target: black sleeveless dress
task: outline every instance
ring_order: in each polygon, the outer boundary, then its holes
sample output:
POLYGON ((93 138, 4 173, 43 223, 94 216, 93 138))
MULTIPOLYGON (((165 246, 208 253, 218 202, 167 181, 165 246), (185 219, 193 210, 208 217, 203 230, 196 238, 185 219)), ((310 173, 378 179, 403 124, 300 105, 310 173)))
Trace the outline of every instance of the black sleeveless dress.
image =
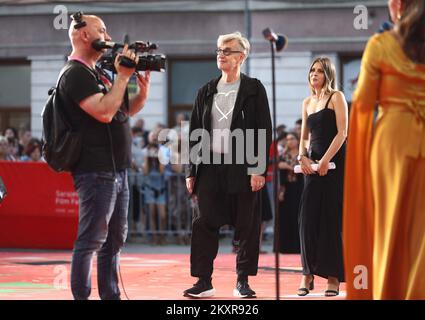
MULTIPOLYGON (((305 181, 303 193, 301 199, 299 221, 301 256, 304 275, 311 274, 326 278, 330 276, 338 278, 340 282, 344 282, 344 275, 342 239, 343 180, 344 172, 345 142, 335 156, 330 160, 336 164, 336 170, 329 170, 326 176, 320 176, 316 174, 305 176, 305 181)), ((327 108, 331 97, 328 98, 325 108, 308 116, 307 125, 311 135, 309 154, 310 159, 319 161, 326 152, 337 133, 335 110, 327 108)))

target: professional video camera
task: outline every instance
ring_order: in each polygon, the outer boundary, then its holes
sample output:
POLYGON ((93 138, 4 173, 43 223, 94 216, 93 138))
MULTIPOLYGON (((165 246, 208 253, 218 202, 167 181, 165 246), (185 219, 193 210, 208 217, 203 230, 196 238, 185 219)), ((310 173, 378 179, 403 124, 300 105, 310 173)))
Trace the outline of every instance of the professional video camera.
MULTIPOLYGON (((139 60, 137 65, 131 60, 126 57, 122 57, 120 60, 121 65, 131 68, 136 67, 136 71, 144 71, 146 70, 164 72, 166 59, 165 55, 161 54, 153 55, 152 52, 158 48, 157 44, 141 41, 137 41, 128 45, 128 48, 134 50, 135 53, 138 54, 139 60)), ((116 57, 122 50, 124 44, 117 43, 110 41, 95 40, 92 44, 92 46, 95 50, 100 51, 104 49, 110 49, 100 58, 98 62, 101 68, 116 73, 114 64, 116 57)), ((127 35, 123 43, 128 43, 128 39, 127 35)))

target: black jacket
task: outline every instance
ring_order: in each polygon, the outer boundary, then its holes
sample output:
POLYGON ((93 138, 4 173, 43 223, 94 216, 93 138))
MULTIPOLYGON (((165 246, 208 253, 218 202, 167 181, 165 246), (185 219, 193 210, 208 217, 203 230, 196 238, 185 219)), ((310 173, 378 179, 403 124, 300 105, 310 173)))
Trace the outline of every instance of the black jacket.
MULTIPOLYGON (((266 90, 260 81, 254 78, 241 74, 241 81, 233 112, 230 130, 232 132, 237 129, 241 129, 244 133, 245 138, 247 129, 254 129, 254 136, 257 136, 257 129, 266 129, 266 139, 265 154, 258 155, 258 142, 255 138, 254 147, 254 152, 255 156, 261 156, 266 166, 259 174, 267 175, 268 155, 272 139, 272 130, 271 119, 266 90)), ((196 129, 204 129, 211 135, 211 112, 214 94, 217 94, 217 84, 221 77, 214 79, 199 89, 195 103, 192 112, 190 122, 190 134, 196 129)), ((246 156, 243 164, 236 164, 234 160, 229 167, 227 180, 230 181, 229 190, 238 192, 251 190, 250 185, 250 177, 247 172, 248 167, 257 167, 247 162, 246 156)), ((196 164, 190 161, 194 159, 189 159, 190 163, 186 169, 186 177, 195 177, 195 190, 196 188, 196 181, 203 164, 196 164)), ((200 146, 201 139, 206 139, 205 134, 196 141, 189 141, 190 154, 195 151, 200 155, 200 151, 191 150, 196 146, 200 146)), ((233 151, 233 155, 235 155, 236 144, 232 142, 233 151)))

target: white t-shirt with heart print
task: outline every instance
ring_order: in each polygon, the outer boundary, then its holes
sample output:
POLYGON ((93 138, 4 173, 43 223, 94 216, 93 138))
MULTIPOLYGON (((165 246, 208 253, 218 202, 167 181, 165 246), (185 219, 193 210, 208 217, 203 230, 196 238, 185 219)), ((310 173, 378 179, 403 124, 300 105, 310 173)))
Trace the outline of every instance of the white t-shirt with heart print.
POLYGON ((240 78, 232 83, 225 83, 221 78, 217 85, 217 93, 214 95, 211 113, 211 122, 212 136, 211 151, 218 153, 228 153, 230 132, 230 128, 237 95, 240 85, 240 78))

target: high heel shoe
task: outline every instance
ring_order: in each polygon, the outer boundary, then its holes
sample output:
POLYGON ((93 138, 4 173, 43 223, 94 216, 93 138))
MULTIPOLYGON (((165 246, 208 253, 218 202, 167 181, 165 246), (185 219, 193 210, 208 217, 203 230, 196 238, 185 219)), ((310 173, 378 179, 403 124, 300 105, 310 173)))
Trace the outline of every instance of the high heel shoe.
POLYGON ((331 297, 338 296, 339 294, 339 284, 338 282, 338 286, 336 290, 331 290, 329 289, 324 292, 324 295, 327 297, 331 297))
POLYGON ((338 286, 337 290, 326 290, 325 292, 325 296, 327 297, 331 297, 338 296, 339 294, 339 288, 338 286))
POLYGON ((314 288, 314 275, 312 275, 312 278, 309 284, 308 289, 304 287, 298 289, 297 295, 300 296, 307 296, 305 295, 309 294, 310 290, 313 290, 314 288))

